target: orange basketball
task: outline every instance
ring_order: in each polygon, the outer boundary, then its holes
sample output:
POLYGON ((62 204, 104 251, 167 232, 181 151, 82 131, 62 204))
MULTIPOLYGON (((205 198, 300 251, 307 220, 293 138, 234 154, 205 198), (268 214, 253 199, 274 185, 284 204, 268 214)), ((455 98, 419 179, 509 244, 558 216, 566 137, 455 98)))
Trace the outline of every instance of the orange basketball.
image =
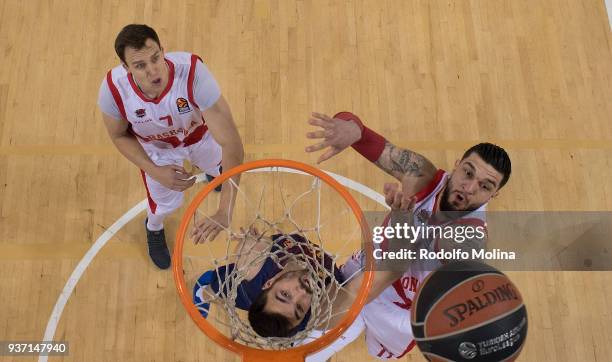
POLYGON ((419 290, 412 308, 411 324, 414 337, 421 351, 429 361, 512 361, 517 357, 526 338, 527 326, 527 314, 523 300, 516 286, 502 273, 496 269, 483 263, 471 261, 459 261, 444 265, 429 275, 419 290))

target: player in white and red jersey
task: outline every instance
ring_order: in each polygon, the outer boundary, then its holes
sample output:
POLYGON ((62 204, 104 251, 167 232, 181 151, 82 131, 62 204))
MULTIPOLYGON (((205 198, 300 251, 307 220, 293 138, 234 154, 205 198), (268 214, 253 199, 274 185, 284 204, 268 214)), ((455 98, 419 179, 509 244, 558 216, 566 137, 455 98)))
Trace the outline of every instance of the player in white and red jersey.
MULTIPOLYGON (((148 197, 148 208, 146 226, 149 253, 154 263, 163 270, 170 266, 170 255, 166 244, 163 223, 164 218, 180 206, 183 199, 183 191, 195 183, 195 178, 182 167, 184 160, 188 160, 208 175, 217 176, 221 168, 230 169, 243 161, 243 147, 228 105, 221 93, 217 82, 199 57, 193 54, 182 52, 164 53, 155 30, 145 25, 132 24, 123 28, 115 40, 115 50, 122 63, 109 71, 101 83, 98 101, 108 133, 118 150, 141 170, 148 197)), ((231 216, 231 189, 221 190, 220 204, 217 212, 199 224, 198 241, 213 239, 222 228, 227 225, 231 216)))
MULTIPOLYGON (((501 147, 488 143, 482 143, 469 148, 460 160, 456 161, 454 170, 449 173, 438 169, 425 157, 415 152, 397 147, 364 125, 358 117, 348 112, 341 112, 332 118, 315 112, 309 123, 322 129, 307 134, 307 138, 324 139, 319 143, 308 147, 305 151, 310 152, 328 148, 319 159, 319 163, 328 159, 350 146, 380 168, 400 181, 405 194, 414 194, 417 200, 413 215, 415 226, 421 223, 426 225, 486 227, 484 214, 488 201, 497 195, 509 178, 511 171, 511 163, 508 155, 501 147)), ((309 361, 325 360, 355 339, 365 329, 366 341, 370 355, 381 359, 400 358, 415 346, 410 324, 410 310, 413 299, 420 285, 429 273, 441 265, 439 259, 410 261, 409 269, 404 274, 374 300, 365 306, 357 319, 342 337, 323 350, 309 357, 309 361)), ((459 243, 441 238, 426 239, 421 246, 431 251, 482 248, 484 239, 476 237, 459 243)), ((363 265, 363 253, 358 253, 341 267, 344 275, 351 275, 363 265)))

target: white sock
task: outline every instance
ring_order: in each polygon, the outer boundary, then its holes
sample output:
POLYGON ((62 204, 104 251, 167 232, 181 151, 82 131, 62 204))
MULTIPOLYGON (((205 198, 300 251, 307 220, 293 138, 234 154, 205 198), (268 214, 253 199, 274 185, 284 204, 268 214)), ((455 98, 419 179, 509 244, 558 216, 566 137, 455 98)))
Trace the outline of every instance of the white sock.
POLYGON ((151 214, 149 210, 148 214, 147 229, 150 231, 158 231, 163 229, 163 220, 164 220, 166 216, 165 214, 159 215, 151 214))

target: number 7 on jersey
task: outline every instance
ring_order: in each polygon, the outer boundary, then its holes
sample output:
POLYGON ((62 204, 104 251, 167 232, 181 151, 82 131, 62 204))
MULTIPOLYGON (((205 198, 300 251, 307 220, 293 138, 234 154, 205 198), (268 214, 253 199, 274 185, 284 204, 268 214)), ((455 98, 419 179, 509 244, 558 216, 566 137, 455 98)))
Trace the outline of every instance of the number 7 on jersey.
POLYGON ((171 115, 167 115, 167 116, 160 117, 159 119, 160 121, 167 120, 168 124, 168 126, 172 126, 173 124, 172 118, 171 115))

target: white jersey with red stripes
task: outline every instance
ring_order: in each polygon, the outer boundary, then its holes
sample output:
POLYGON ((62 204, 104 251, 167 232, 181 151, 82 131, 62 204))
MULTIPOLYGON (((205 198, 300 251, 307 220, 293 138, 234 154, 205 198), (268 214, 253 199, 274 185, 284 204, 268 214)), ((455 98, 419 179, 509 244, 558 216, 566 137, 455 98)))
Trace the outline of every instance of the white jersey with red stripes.
MULTIPOLYGON (((168 69, 168 82, 162 93, 156 99, 149 99, 143 94, 130 73, 121 65, 111 69, 101 83, 98 100, 98 104, 102 112, 109 117, 116 120, 125 120, 129 122, 129 131, 134 134, 153 163, 158 166, 173 165, 182 166, 184 160, 188 160, 209 175, 218 176, 222 153, 221 148, 207 131, 202 112, 216 103, 222 95, 217 82, 198 56, 184 52, 165 53, 164 60, 168 69)), ((149 202, 149 214, 168 214, 179 207, 183 200, 183 193, 166 188, 147 174, 142 172, 149 202)))
MULTIPOLYGON (((413 262, 403 276, 386 289, 373 301, 365 306, 362 312, 366 327, 366 340, 370 354, 382 359, 395 358, 400 358, 413 348, 415 344, 411 330, 410 317, 412 302, 418 289, 429 273, 443 264, 437 259, 430 260, 413 262)), ((443 170, 439 170, 430 184, 417 194, 417 201, 414 211, 414 225, 428 224, 428 220, 437 208, 445 186, 450 175, 443 170)), ((452 224, 466 224, 486 227, 486 222, 484 218, 486 204, 473 212, 453 221, 452 224)), ((437 240, 424 240, 424 247, 431 251, 438 251, 437 240)))
MULTIPOLYGON (((409 268, 403 276, 386 289, 374 300, 365 306, 355 321, 341 337, 324 349, 308 357, 306 362, 320 362, 326 360, 357 338, 364 329, 369 354, 380 359, 392 359, 401 358, 416 345, 411 331, 410 316, 412 303, 418 289, 429 273, 441 266, 441 261, 433 259, 413 261, 409 268)), ((437 207, 450 175, 442 170, 438 170, 431 183, 422 190, 416 194, 417 200, 414 210, 414 225, 428 224, 428 220, 437 207)), ((459 219, 453 220, 452 224, 466 224, 486 227, 484 216, 486 204, 459 219)), ((364 251, 356 252, 342 267, 341 270, 346 279, 352 276, 364 265, 364 251)), ((437 240, 423 240, 425 248, 431 251, 437 251, 437 240)), ((388 217, 382 225, 386 226, 388 222, 388 217)))
POLYGON ((165 60, 169 70, 168 84, 162 93, 155 99, 150 99, 143 94, 131 75, 121 64, 109 71, 101 86, 99 100, 99 104, 103 112, 115 118, 121 117, 130 123, 130 130, 138 139, 146 151, 175 148, 193 145, 201 140, 207 131, 203 116, 202 111, 216 102, 220 95, 219 87, 198 56, 185 52, 173 52, 165 54, 165 60), (109 102, 111 95, 113 102, 109 102))

